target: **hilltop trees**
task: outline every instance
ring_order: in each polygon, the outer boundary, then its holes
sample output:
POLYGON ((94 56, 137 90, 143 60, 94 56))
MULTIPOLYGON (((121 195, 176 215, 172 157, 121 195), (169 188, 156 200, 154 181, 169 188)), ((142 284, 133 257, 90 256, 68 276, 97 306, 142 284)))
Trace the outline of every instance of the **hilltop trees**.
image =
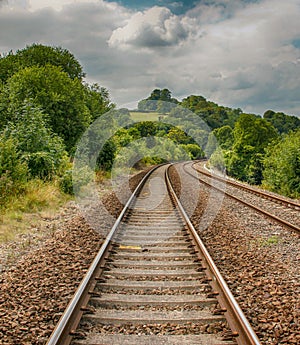
POLYGON ((179 103, 175 98, 172 98, 171 93, 167 88, 160 90, 161 89, 156 89, 152 91, 151 95, 147 98, 142 100, 138 103, 138 110, 143 111, 157 111, 161 113, 165 113, 169 112, 172 108, 172 103, 175 105, 179 103))
POLYGON ((290 116, 285 114, 281 112, 277 112, 277 113, 271 110, 269 110, 264 113, 263 117, 277 129, 280 134, 287 133, 288 133, 295 130, 300 127, 300 119, 295 116, 290 116))
POLYGON ((190 110, 200 117, 202 120, 206 122, 208 126, 212 129, 218 128, 227 125, 233 127, 237 119, 242 112, 241 109, 231 109, 226 107, 220 106, 214 102, 208 101, 202 96, 191 95, 183 99, 180 104, 181 106, 190 110))

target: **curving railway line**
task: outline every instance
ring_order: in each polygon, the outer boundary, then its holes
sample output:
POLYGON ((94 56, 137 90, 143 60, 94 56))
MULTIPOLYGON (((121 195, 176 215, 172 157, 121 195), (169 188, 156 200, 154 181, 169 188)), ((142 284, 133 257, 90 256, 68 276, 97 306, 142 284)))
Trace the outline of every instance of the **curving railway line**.
POLYGON ((168 175, 168 168, 165 164, 148 173, 139 185, 125 206, 70 303, 47 343, 49 345, 67 344, 78 345, 169 344, 194 345, 203 344, 212 345, 261 344, 231 293, 174 193, 168 175))
POLYGON ((223 193, 227 196, 249 207, 288 228, 288 229, 300 234, 300 205, 298 202, 256 189, 228 179, 212 173, 204 169, 203 165, 200 163, 186 163, 183 168, 187 174, 207 185, 223 193), (219 181, 222 187, 220 187, 212 181, 219 181))

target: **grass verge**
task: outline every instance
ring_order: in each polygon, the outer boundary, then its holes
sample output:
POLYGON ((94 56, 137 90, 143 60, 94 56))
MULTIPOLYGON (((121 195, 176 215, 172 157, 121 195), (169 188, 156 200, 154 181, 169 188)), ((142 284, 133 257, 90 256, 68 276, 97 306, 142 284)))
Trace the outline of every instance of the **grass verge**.
POLYGON ((14 197, 4 206, 0 208, 0 244, 6 242, 15 240, 17 236, 29 232, 33 227, 37 227, 44 219, 53 216, 60 206, 67 202, 71 197, 61 192, 56 182, 44 182, 40 180, 31 180, 26 184, 25 192, 20 195, 14 197))

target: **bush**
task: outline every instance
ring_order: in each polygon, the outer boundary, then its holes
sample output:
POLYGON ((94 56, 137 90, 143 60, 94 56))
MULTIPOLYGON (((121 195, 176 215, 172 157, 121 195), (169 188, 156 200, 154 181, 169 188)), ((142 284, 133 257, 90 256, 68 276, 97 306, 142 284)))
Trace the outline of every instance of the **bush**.
POLYGON ((74 195, 73 184, 72 174, 72 170, 66 170, 64 174, 59 181, 59 186, 61 191, 67 194, 74 195))
POLYGON ((263 181, 264 186, 275 192, 281 193, 287 196, 296 197, 296 198, 300 196, 300 130, 286 135, 277 145, 269 146, 266 151, 266 155, 263 161, 264 168, 263 173, 264 180, 263 181))
POLYGON ((28 102, 25 102, 14 123, 9 123, 4 132, 4 136, 7 138, 12 138, 16 144, 16 148, 19 153, 19 159, 27 164, 31 178, 35 178, 36 177, 50 180, 56 175, 62 175, 68 161, 68 159, 62 139, 52 132, 46 125, 45 116, 40 109, 33 106, 28 102))
POLYGON ((188 154, 189 155, 191 160, 200 159, 204 157, 205 155, 205 154, 199 145, 195 144, 187 144, 185 145, 180 145, 188 154))
POLYGON ((6 203, 12 195, 15 195, 23 190, 27 180, 28 169, 26 164, 21 162, 19 156, 15 142, 11 137, 7 141, 2 134, 0 137, 0 206, 6 203))

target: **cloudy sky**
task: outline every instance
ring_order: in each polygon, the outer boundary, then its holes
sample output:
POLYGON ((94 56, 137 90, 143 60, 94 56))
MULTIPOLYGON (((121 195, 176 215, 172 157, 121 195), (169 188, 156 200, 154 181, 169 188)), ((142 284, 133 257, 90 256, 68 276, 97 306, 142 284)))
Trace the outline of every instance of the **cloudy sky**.
POLYGON ((0 53, 23 48, 35 42, 67 48, 78 58, 87 74, 87 82, 96 82, 108 89, 113 100, 120 106, 133 106, 137 100, 147 97, 154 88, 169 88, 174 96, 180 99, 191 94, 201 95, 222 105, 241 108, 245 111, 261 114, 266 110, 270 109, 300 116, 300 0, 201 0, 197 1, 177 0, 122 0, 118 1, 88 0, 0 0, 0 53))

